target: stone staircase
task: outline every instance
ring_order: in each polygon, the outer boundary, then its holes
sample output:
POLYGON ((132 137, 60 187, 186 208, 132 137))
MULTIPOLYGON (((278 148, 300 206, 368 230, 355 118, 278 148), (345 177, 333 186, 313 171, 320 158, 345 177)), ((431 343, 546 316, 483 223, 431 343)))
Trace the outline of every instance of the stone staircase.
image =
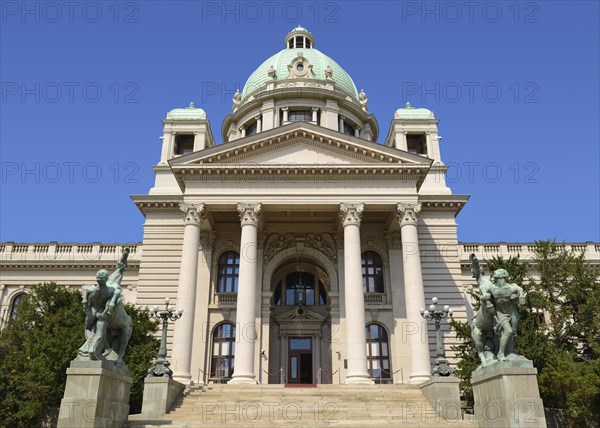
POLYGON ((314 387, 285 387, 281 385, 211 385, 193 386, 175 402, 171 411, 159 420, 141 420, 141 415, 130 415, 128 427, 132 428, 173 426, 178 427, 199 427, 219 425, 223 427, 337 427, 389 426, 416 427, 453 427, 457 428, 476 427, 475 423, 464 420, 445 420, 437 414, 419 389, 410 385, 318 385, 314 387))

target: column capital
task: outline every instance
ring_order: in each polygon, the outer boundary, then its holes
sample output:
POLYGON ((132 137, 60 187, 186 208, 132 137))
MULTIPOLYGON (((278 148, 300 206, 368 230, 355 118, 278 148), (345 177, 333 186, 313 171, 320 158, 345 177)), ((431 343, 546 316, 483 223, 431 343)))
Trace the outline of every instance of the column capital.
POLYGON ((347 203, 340 203, 340 214, 344 227, 351 225, 355 225, 360 226, 362 218, 362 214, 364 210, 364 203, 351 204, 347 203))
POLYGON ((287 107, 281 107, 281 110, 284 111, 288 111, 289 108, 287 107))
POLYGON ((416 225, 418 218, 418 214, 421 210, 421 203, 397 203, 398 220, 401 227, 408 225, 416 225))
POLYGON ((246 203, 237 203, 237 210, 240 217, 240 221, 242 226, 249 225, 258 226, 259 217, 262 205, 261 203, 250 204, 246 203))
POLYGON ((181 202, 179 205, 181 210, 184 214, 184 224, 191 224, 200 225, 204 217, 205 205, 204 203, 191 203, 181 202))
POLYGON ((317 111, 321 108, 318 107, 312 107, 312 111, 317 111))

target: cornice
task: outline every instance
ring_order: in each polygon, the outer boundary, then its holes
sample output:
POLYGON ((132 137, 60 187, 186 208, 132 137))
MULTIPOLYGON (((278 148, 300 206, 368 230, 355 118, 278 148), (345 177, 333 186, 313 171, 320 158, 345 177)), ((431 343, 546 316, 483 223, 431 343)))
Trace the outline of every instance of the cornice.
POLYGON ((453 211, 456 216, 463 208, 470 197, 470 195, 419 195, 419 201, 422 205, 423 211, 440 211, 444 212, 453 211))
POLYGON ((201 162, 205 159, 221 155, 226 157, 225 153, 233 153, 236 149, 256 151, 257 148, 287 140, 300 137, 317 141, 324 144, 333 145, 348 146, 348 151, 353 150, 359 151, 374 152, 376 156, 383 155, 383 159, 379 158, 380 161, 391 162, 400 162, 430 165, 434 160, 427 158, 356 137, 338 132, 327 128, 305 122, 294 122, 285 125, 206 149, 183 156, 169 160, 169 166, 174 167, 201 162))
MULTIPOLYGON (((4 269, 10 269, 14 270, 34 268, 39 269, 46 268, 51 269, 70 270, 95 269, 106 268, 110 270, 114 269, 114 263, 100 260, 96 261, 80 261, 67 262, 56 260, 58 261, 24 261, 0 260, 0 266, 4 269)), ((128 260, 127 270, 139 270, 140 266, 140 261, 132 261, 128 260)))
MULTIPOLYGON (((359 165, 330 165, 316 166, 312 164, 303 165, 299 164, 291 165, 283 164, 244 165, 216 164, 214 165, 202 165, 173 168, 174 173, 180 185, 185 189, 185 181, 200 180, 239 180, 243 179, 256 180, 314 180, 319 176, 323 181, 344 180, 395 180, 414 181, 419 186, 427 173, 427 168, 404 164, 384 165, 369 164, 359 165)), ((150 203, 149 206, 156 206, 156 203, 150 203)))
POLYGON ((179 203, 183 202, 183 196, 151 195, 132 195, 131 198, 142 214, 146 216, 146 213, 177 212, 181 211, 179 203))

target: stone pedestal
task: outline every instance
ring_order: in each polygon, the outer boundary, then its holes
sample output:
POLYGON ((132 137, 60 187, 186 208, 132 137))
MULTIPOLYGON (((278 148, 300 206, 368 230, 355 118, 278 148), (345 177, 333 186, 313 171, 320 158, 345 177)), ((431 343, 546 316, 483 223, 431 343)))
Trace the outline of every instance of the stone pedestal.
POLYGON ((173 403, 184 391, 185 385, 172 379, 168 376, 156 377, 145 377, 144 385, 142 409, 142 416, 148 419, 155 418, 165 414, 169 411, 173 403))
POLYGON ((418 386, 428 401, 439 415, 446 420, 451 421, 458 421, 462 420, 462 415, 460 399, 459 384, 459 379, 454 376, 443 377, 439 376, 432 376, 429 380, 422 383, 418 386))
POLYGON ((132 381, 129 371, 124 367, 117 367, 110 362, 102 361, 73 361, 67 371, 67 379, 65 391, 61 404, 58 424, 59 428, 68 427, 77 428, 100 427, 106 428, 113 427, 123 427, 127 421, 129 410, 129 400, 132 381))
POLYGON ((511 362, 500 362, 475 370, 472 374, 471 381, 473 388, 475 407, 475 417, 480 427, 499 427, 505 428, 528 427, 534 428, 546 427, 543 403, 540 398, 537 380, 537 369, 533 368, 532 362, 527 360, 519 363, 511 362))

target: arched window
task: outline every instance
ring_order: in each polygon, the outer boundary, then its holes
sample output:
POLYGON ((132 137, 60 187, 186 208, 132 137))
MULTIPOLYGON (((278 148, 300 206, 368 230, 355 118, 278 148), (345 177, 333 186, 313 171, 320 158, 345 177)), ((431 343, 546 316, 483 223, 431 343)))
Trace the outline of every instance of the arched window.
POLYGON ((383 274, 383 263, 380 255, 373 251, 367 251, 362 254, 362 268, 363 290, 366 293, 384 293, 383 274))
POLYGON ((215 327, 213 334, 213 341, 210 377, 221 378, 231 378, 234 368, 235 342, 235 326, 231 323, 222 323, 215 327))
POLYGON ((10 317, 15 320, 19 319, 18 318, 18 308, 19 304, 26 295, 26 293, 21 293, 14 297, 12 303, 10 307, 10 317))
POLYGON ((291 306, 302 303, 307 306, 320 305, 326 305, 328 302, 327 293, 323 284, 319 279, 315 285, 315 276, 309 273, 298 273, 287 274, 285 286, 281 280, 278 283, 273 294, 273 305, 284 305, 291 306))
POLYGON ((388 336, 384 327, 376 323, 371 323, 366 326, 367 350, 367 367, 371 377, 377 383, 384 383, 383 381, 391 378, 389 359, 388 336))
POLYGON ((234 251, 227 251, 220 256, 218 264, 217 292, 221 293, 230 292, 237 292, 238 288, 239 268, 240 261, 239 254, 234 251))

